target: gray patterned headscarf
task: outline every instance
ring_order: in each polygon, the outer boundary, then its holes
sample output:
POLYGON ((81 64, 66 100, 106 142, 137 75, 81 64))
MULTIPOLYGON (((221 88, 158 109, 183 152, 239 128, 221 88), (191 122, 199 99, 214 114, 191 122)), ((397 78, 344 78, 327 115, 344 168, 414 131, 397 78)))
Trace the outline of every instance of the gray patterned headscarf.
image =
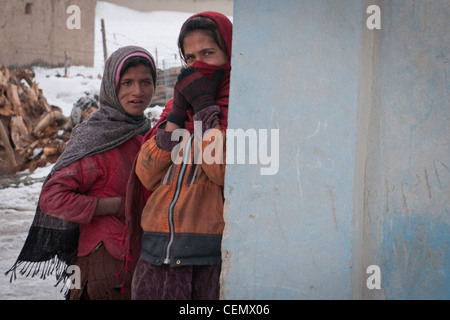
POLYGON ((101 84, 99 100, 100 104, 100 108, 94 112, 83 122, 76 126, 72 132, 70 141, 68 142, 65 150, 56 163, 54 170, 58 170, 81 158, 106 151, 122 144, 138 134, 145 134, 150 128, 150 123, 147 117, 143 114, 135 116, 128 114, 124 109, 120 103, 116 93, 118 88, 119 76, 122 66, 127 59, 136 56, 142 56, 147 58, 153 67, 151 71, 154 85, 156 84, 156 72, 152 56, 145 49, 134 46, 128 46, 119 49, 112 54, 105 64, 104 76, 101 84))
MULTIPOLYGON (((121 69, 125 61, 130 57, 139 56, 147 58, 152 66, 151 71, 154 85, 156 82, 156 71, 153 56, 143 48, 135 46, 127 46, 119 49, 112 54, 106 63, 100 91, 100 107, 85 120, 74 128, 64 151, 58 159, 44 183, 57 171, 82 158, 104 152, 118 146, 139 134, 144 135, 150 128, 150 122, 144 114, 136 115, 131 115, 127 113, 120 103, 117 96, 118 82, 121 69)), ((69 275, 65 272, 68 266, 75 264, 78 251, 79 227, 77 223, 70 222, 50 216, 42 212, 38 204, 34 218, 24 245, 15 264, 6 273, 12 272, 11 281, 16 278, 16 270, 21 267, 20 274, 28 276, 40 275, 44 279, 55 271, 57 286, 62 280, 63 284, 69 275)))

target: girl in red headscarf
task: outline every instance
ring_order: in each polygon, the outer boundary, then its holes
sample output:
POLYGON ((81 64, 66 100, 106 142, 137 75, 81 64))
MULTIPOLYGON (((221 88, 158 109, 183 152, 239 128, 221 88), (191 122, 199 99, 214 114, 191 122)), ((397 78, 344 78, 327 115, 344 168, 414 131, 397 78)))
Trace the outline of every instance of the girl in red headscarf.
POLYGON ((168 102, 160 120, 146 136, 136 162, 136 174, 143 186, 151 193, 142 212, 140 223, 143 232, 140 245, 140 257, 135 268, 132 285, 132 299, 219 299, 219 278, 221 270, 221 243, 224 226, 223 211, 223 192, 225 169, 225 134, 227 126, 232 30, 232 24, 228 18, 216 12, 204 12, 193 16, 184 23, 179 36, 179 49, 186 66, 181 72, 175 85, 174 98, 168 102), (196 158, 201 150, 204 155, 214 148, 214 162, 196 158), (222 135, 213 139, 204 139, 203 134, 209 129, 214 129, 222 135), (185 135, 182 141, 172 141, 173 134, 176 129, 184 129, 185 135), (173 154, 179 154, 179 146, 182 146, 183 161, 173 161, 173 154), (194 140, 194 121, 200 121, 201 125, 196 127, 194 140))

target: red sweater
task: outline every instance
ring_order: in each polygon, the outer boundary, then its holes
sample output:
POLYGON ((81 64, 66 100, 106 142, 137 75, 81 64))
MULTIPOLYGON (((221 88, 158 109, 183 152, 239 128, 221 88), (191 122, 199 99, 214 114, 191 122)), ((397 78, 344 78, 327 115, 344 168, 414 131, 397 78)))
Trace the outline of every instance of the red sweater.
POLYGON ((117 215, 93 216, 99 198, 120 197, 125 198, 126 187, 135 157, 139 151, 143 136, 135 136, 134 138, 111 150, 81 159, 69 165, 54 173, 50 179, 45 183, 40 196, 40 206, 42 211, 50 215, 68 221, 80 223, 80 232, 78 256, 84 256, 90 253, 102 241, 108 252, 117 259, 123 260, 126 253, 123 243, 126 231, 125 224, 125 213, 123 207, 117 215))

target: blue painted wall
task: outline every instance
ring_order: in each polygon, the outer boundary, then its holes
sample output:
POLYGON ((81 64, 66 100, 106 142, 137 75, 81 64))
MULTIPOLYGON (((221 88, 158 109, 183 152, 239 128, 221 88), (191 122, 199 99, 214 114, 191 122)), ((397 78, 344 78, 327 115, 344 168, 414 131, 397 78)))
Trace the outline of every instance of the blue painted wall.
MULTIPOLYGON (((227 164, 225 195, 226 227, 223 244, 222 299, 404 299, 450 298, 449 267, 450 131, 449 64, 449 1, 421 1, 293 0, 273 1, 235 0, 232 73, 230 99, 229 129, 279 129, 279 166, 276 175, 260 175, 264 164, 227 164), (366 27, 367 7, 376 3, 381 9, 381 30, 370 30, 366 27), (381 289, 367 289, 368 265, 379 265, 381 272, 381 289)), ((264 138, 251 143, 264 144, 264 138)), ((234 147, 229 138, 227 148, 234 147)))
POLYGON ((383 277, 383 290, 365 292, 367 298, 410 299, 450 299, 450 148, 450 85, 449 81, 450 69, 449 59, 450 49, 450 1, 382 1, 382 28, 378 38, 375 71, 374 95, 376 100, 372 106, 368 143, 367 172, 365 184, 366 203, 364 243, 367 249, 366 262, 380 265, 383 277))

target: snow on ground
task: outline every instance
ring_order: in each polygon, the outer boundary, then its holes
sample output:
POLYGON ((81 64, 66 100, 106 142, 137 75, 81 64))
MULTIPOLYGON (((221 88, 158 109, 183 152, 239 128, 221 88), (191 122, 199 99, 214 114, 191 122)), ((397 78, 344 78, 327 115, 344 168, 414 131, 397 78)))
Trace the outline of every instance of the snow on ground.
POLYGON ((70 67, 67 78, 59 76, 64 74, 64 68, 44 69, 46 68, 37 67, 33 68, 35 75, 34 81, 38 83, 40 89, 42 89, 45 97, 49 104, 61 107, 63 114, 69 117, 74 103, 86 93, 94 94, 98 94, 99 92, 101 81, 97 76, 103 72, 100 69, 83 67, 75 66, 77 67, 70 67), (76 75, 70 75, 76 71, 76 75))
MULTIPOLYGON (((99 75, 103 75, 103 50, 100 32, 100 19, 105 19, 105 24, 109 54, 121 46, 130 45, 141 45, 153 54, 157 52, 159 60, 168 59, 174 60, 178 53, 176 40, 182 24, 191 14, 178 12, 160 11, 144 13, 135 11, 112 4, 98 1, 96 11, 95 62, 92 68, 73 66, 68 69, 68 77, 61 77, 64 73, 64 68, 45 69, 41 68, 34 68, 35 78, 49 103, 60 107, 65 115, 69 117, 73 104, 86 93, 98 93, 101 81, 99 75)), ((64 298, 59 289, 54 287, 55 281, 53 276, 43 281, 37 277, 33 278, 19 277, 10 284, 10 277, 3 275, 14 263, 23 245, 33 218, 42 183, 51 169, 52 165, 43 168, 39 168, 31 174, 26 171, 5 177, 1 177, 0 192, 0 300, 58 300, 64 298)), ((162 108, 152 108, 157 114, 161 112, 162 108)))
POLYGON ((45 281, 37 278, 32 278, 18 277, 14 282, 10 283, 10 276, 3 275, 14 263, 19 253, 26 238, 28 230, 31 224, 42 183, 52 166, 48 166, 44 168, 39 168, 32 174, 26 171, 16 175, 15 177, 9 177, 12 181, 9 187, 0 190, 0 251, 2 254, 0 256, 0 299, 16 300, 59 299, 63 299, 63 295, 59 291, 60 289, 54 287, 54 278, 45 281))

